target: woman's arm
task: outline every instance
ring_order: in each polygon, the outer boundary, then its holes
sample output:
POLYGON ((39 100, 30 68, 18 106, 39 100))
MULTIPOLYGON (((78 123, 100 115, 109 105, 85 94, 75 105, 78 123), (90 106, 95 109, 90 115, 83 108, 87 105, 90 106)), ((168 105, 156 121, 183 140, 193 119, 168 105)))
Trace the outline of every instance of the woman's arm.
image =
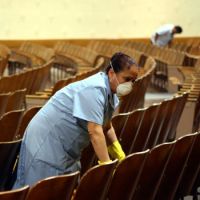
POLYGON ((124 159, 125 157, 125 153, 124 153, 120 144, 117 138, 114 128, 113 129, 111 122, 110 124, 110 128, 107 132, 106 136, 108 148, 108 151, 111 156, 114 160, 116 158, 120 161, 124 159))
POLYGON ((111 123, 110 122, 110 127, 109 128, 106 132, 106 133, 105 137, 106 135, 107 146, 111 145, 112 144, 116 141, 118 140, 114 129, 111 123))
POLYGON ((107 148, 105 136, 104 135, 102 126, 92 122, 88 122, 88 131, 90 136, 90 140, 93 146, 95 152, 98 158, 101 162, 106 162, 110 161, 110 159, 107 148))

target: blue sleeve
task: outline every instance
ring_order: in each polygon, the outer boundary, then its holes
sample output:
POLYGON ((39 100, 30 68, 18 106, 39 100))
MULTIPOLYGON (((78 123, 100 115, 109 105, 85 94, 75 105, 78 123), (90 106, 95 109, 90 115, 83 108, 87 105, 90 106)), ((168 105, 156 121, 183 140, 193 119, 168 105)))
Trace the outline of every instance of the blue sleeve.
POLYGON ((89 122, 93 122, 100 125, 103 125, 104 117, 104 111, 106 100, 106 91, 101 88, 86 88, 76 93, 74 97, 73 114, 73 116, 77 118, 82 119, 89 122))

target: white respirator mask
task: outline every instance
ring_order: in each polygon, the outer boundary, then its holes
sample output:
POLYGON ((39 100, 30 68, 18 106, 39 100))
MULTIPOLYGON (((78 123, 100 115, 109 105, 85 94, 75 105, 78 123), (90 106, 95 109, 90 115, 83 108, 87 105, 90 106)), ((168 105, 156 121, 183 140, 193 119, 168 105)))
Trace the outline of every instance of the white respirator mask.
POLYGON ((117 86, 116 92, 118 97, 124 96, 129 94, 132 90, 133 86, 133 84, 130 80, 129 82, 122 83, 117 86))
POLYGON ((110 60, 110 65, 112 68, 115 74, 116 79, 118 83, 118 85, 116 91, 117 96, 119 97, 127 95, 132 91, 133 86, 133 82, 131 81, 125 82, 120 84, 117 78, 116 74, 112 65, 111 61, 110 60))

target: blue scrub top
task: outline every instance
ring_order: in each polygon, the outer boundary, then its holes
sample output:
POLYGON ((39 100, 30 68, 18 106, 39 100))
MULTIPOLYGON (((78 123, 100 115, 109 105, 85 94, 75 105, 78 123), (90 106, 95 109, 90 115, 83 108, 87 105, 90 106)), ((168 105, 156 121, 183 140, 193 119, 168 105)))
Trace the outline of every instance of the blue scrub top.
POLYGON ((83 80, 71 84, 58 91, 43 107, 34 117, 29 124, 26 130, 22 143, 18 168, 17 179, 14 188, 22 187, 23 185, 27 184, 31 185, 39 180, 47 177, 76 171, 80 169, 80 161, 81 152, 89 143, 89 136, 87 128, 87 122, 93 122, 103 126, 111 119, 113 113, 119 102, 117 96, 111 92, 108 77, 104 72, 100 72, 83 80))

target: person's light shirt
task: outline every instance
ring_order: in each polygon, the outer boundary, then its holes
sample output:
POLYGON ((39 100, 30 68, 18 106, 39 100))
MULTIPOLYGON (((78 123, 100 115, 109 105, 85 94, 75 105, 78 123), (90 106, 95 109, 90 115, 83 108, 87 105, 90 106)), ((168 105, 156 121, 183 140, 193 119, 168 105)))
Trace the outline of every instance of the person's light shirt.
POLYGON ((153 44, 161 47, 166 45, 173 39, 173 35, 172 33, 174 26, 173 24, 168 24, 164 25, 157 29, 155 33, 152 35, 151 40, 153 44), (155 40, 156 34, 158 34, 159 35, 156 41, 155 40))

